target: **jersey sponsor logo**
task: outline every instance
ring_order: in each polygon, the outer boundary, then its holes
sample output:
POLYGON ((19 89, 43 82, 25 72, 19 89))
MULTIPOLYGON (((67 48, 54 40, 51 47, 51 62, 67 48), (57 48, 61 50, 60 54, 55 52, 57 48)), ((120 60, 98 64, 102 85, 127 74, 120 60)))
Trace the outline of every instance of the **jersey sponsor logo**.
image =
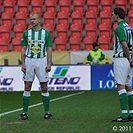
POLYGON ((31 49, 31 51, 35 54, 39 53, 41 50, 42 49, 38 46, 33 46, 31 49))
POLYGON ((28 44, 44 44, 46 42, 43 40, 30 40, 29 39, 28 44))

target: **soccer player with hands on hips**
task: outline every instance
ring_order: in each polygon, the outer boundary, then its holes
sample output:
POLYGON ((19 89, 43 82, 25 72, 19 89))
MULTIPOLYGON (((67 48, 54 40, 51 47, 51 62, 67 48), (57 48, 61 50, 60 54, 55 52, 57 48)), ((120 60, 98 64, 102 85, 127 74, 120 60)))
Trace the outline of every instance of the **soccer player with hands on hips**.
POLYGON ((118 24, 115 31, 114 32, 114 56, 113 54, 114 62, 114 73, 115 83, 116 81, 119 96, 121 112, 121 115, 114 119, 112 120, 115 122, 124 122, 133 121, 133 99, 132 80, 132 56, 133 34, 133 30, 124 20, 125 16, 125 12, 123 9, 123 8, 116 7, 113 12, 112 17, 113 22, 117 22, 118 24))
POLYGON ((44 119, 50 119, 52 118, 52 114, 49 112, 50 100, 50 96, 47 88, 47 84, 49 79, 49 76, 48 71, 49 73, 51 69, 52 55, 52 45, 53 45, 51 37, 49 31, 45 29, 40 26, 41 20, 41 16, 37 13, 35 12, 30 15, 30 19, 32 26, 32 28, 30 28, 24 31, 22 37, 21 43, 22 47, 21 57, 22 61, 22 68, 24 84, 24 90, 22 99, 23 101, 23 111, 20 117, 21 120, 25 120, 28 119, 28 108, 30 101, 31 92, 32 84, 36 75, 40 84, 41 90, 42 100, 44 107, 44 119))

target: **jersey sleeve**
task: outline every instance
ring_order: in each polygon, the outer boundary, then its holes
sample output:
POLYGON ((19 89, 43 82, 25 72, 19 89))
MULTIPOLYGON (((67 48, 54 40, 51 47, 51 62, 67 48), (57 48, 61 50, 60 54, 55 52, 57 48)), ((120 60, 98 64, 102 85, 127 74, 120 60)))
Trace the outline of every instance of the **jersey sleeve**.
POLYGON ((125 32, 123 28, 118 27, 116 30, 116 33, 118 37, 120 42, 125 41, 126 41, 126 37, 125 32))
POLYGON ((47 47, 53 46, 52 38, 51 37, 50 32, 48 32, 47 41, 47 47))
POLYGON ((22 38, 20 44, 23 46, 27 46, 27 42, 25 34, 25 31, 22 36, 22 38))

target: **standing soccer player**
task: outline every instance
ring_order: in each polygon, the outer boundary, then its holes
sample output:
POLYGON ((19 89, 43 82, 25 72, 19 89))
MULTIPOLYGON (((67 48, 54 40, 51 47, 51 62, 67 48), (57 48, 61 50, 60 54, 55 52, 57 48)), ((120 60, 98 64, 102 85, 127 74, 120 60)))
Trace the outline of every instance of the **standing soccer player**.
POLYGON ((112 19, 113 21, 118 23, 118 25, 115 31, 114 44, 114 56, 113 54, 114 60, 114 76, 117 86, 120 102, 121 111, 121 115, 114 119, 113 121, 116 122, 122 122, 133 121, 133 91, 131 85, 132 87, 132 69, 131 71, 132 63, 132 54, 133 36, 133 31, 130 27, 124 20, 125 15, 125 11, 122 8, 116 7, 112 15, 112 19))
POLYGON ((41 18, 39 14, 37 13, 33 13, 30 17, 32 28, 30 28, 24 31, 21 42, 22 48, 21 56, 22 62, 22 70, 24 74, 23 77, 25 88, 24 87, 23 98, 23 112, 20 116, 21 121, 22 120, 24 120, 28 119, 28 108, 30 100, 32 83, 33 83, 35 76, 36 75, 40 83, 42 93, 42 100, 44 107, 44 119, 51 119, 52 117, 52 116, 49 112, 50 97, 49 93, 47 89, 47 83, 49 79, 48 71, 49 73, 51 69, 52 55, 52 45, 53 45, 49 31, 45 29, 40 27, 41 18))

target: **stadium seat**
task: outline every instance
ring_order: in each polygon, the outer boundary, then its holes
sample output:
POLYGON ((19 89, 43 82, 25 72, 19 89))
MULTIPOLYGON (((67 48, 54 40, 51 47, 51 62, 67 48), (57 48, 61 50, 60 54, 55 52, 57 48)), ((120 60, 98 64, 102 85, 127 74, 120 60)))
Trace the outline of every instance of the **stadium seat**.
POLYGON ((115 0, 115 3, 117 7, 121 7, 122 8, 126 11, 127 0, 115 0))
POLYGON ((0 28, 0 38, 5 37, 3 38, 7 38, 7 40, 10 40, 11 34, 11 27, 8 25, 1 25, 0 28))
POLYGON ((99 12, 99 7, 98 9, 99 5, 98 7, 99 3, 99 0, 87 0, 88 10, 88 11, 92 10, 98 12, 99 12))
POLYGON ((62 24, 63 23, 65 25, 69 25, 68 18, 69 20, 69 13, 64 11, 59 11, 61 12, 58 12, 57 16, 58 20, 58 24, 62 24))
POLYGON ((69 42, 70 46, 70 50, 73 51, 79 51, 81 46, 81 38, 74 36, 76 37, 70 37, 69 42))
POLYGON ((27 18, 27 14, 25 12, 19 11, 21 12, 17 12, 15 17, 16 19, 16 25, 20 24, 26 26, 27 22, 26 23, 27 18))
POLYGON ((96 38, 97 34, 96 32, 97 30, 97 25, 92 23, 87 24, 85 26, 86 36, 89 37, 87 36, 91 36, 95 38, 96 38))
POLYGON ((2 25, 6 24, 12 27, 13 25, 13 23, 14 13, 7 12, 3 12, 1 16, 2 24, 2 25))
POLYGON ((49 24, 54 25, 55 19, 55 15, 57 14, 50 11, 46 12, 45 12, 43 16, 44 16, 44 24, 49 24))
POLYGON ((133 10, 133 0, 129 0, 130 11, 131 10, 133 10))
POLYGON ((111 29, 110 24, 106 23, 101 23, 99 26, 100 37, 101 36, 106 36, 110 37, 110 31, 111 29))
POLYGON ((76 24, 72 24, 70 27, 71 35, 71 37, 77 36, 75 37, 80 37, 81 39, 82 35, 82 25, 81 25, 77 23, 74 23, 76 24))
POLYGON ((20 37, 16 37, 12 39, 12 51, 15 52, 20 52, 22 48, 21 43, 20 45, 21 38, 20 37))
POLYGON ((82 25, 83 15, 83 14, 78 11, 73 11, 71 15, 72 20, 72 24, 76 23, 80 23, 78 24, 82 25))
POLYGON ((60 11, 64 11, 70 13, 71 0, 59 0, 59 9, 60 11))
POLYGON ((31 12, 37 12, 41 15, 42 15, 42 11, 43 1, 41 0, 32 0, 31 3, 31 12))
POLYGON ((133 23, 129 23, 129 25, 133 30, 133 23))
POLYGON ((0 52, 8 52, 9 40, 6 38, 2 37, 2 39, 0 36, 0 52))
POLYGON ((111 24, 112 12, 111 12, 107 10, 103 10, 105 11, 101 11, 100 14, 100 23, 106 23, 111 24))
POLYGON ((85 1, 84 0, 80 1, 82 0, 73 0, 73 5, 74 9, 72 10, 77 11, 78 11, 82 13, 84 13, 84 9, 85 1))
POLYGON ((54 41, 55 45, 55 50, 60 51, 66 51, 67 39, 62 37, 63 36, 59 37, 56 37, 54 41))
POLYGON ((57 12, 56 11, 56 1, 54 0, 46 0, 44 6, 45 4, 45 11, 57 12))
POLYGON ((4 12, 9 12, 14 13, 15 3, 17 1, 8 0, 4 0, 3 3, 4 8, 4 12))
POLYGON ((23 12, 28 15, 29 11, 28 6, 29 8, 29 1, 27 0, 18 0, 17 6, 18 8, 18 12, 22 11, 23 12))
POLYGON ((129 23, 133 23, 133 10, 131 10, 128 12, 129 22, 129 23))
POLYGON ((109 50, 110 38, 111 37, 104 36, 100 36, 98 39, 99 47, 100 49, 105 50, 109 50))
POLYGON ((15 25, 14 28, 14 37, 18 37, 22 38, 22 35, 24 31, 26 28, 24 25, 18 24, 19 25, 15 25))
POLYGON ((63 38, 67 38, 68 36, 68 26, 63 24, 58 24, 56 27, 57 37, 61 37, 62 35, 63 38))
POLYGON ((92 44, 94 42, 96 42, 96 38, 92 36, 88 36, 84 38, 84 50, 92 50, 93 49, 92 44))
POLYGON ((98 13, 96 11, 90 10, 91 11, 87 11, 85 17, 86 15, 86 24, 92 23, 95 24, 97 23, 97 17, 98 13))
POLYGON ((117 26, 119 25, 116 23, 114 23, 113 26, 113 30, 115 31, 117 26))
POLYGON ((108 10, 106 11, 112 12, 112 8, 113 2, 112 0, 100 0, 101 7, 101 11, 108 10))

